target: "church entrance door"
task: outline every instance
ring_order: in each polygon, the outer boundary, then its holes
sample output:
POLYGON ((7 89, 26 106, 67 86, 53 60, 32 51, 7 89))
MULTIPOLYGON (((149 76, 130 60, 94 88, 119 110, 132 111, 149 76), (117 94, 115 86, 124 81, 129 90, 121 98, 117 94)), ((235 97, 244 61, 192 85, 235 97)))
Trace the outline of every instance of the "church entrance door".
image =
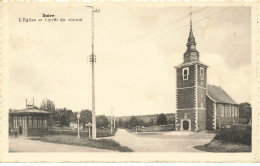
POLYGON ((188 130, 189 128, 189 123, 186 119, 184 122, 183 120, 183 130, 188 130))

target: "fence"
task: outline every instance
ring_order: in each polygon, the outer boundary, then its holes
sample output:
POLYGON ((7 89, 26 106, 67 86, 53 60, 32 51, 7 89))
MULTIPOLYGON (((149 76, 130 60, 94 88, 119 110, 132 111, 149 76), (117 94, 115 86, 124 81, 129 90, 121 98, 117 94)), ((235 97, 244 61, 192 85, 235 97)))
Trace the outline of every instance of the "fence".
POLYGON ((151 132, 166 131, 173 131, 175 130, 175 126, 174 124, 170 124, 168 125, 154 126, 144 127, 136 126, 138 127, 134 127, 133 126, 132 131, 139 132, 151 132))

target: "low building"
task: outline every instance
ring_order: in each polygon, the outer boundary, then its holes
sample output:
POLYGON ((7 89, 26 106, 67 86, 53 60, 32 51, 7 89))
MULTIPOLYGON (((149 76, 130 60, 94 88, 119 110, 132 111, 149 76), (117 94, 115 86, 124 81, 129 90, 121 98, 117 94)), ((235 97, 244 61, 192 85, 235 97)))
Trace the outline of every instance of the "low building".
POLYGON ((206 108, 206 113, 207 117, 206 124, 208 130, 215 130, 217 129, 229 127, 231 124, 235 124, 239 123, 239 116, 238 105, 221 87, 213 85, 208 84, 207 87, 206 108))
POLYGON ((44 135, 48 133, 48 120, 51 113, 39 109, 32 105, 26 105, 26 109, 18 110, 13 110, 10 112, 9 113, 9 130, 12 130, 16 132, 17 134, 18 135, 27 137, 28 136, 39 136, 44 135))

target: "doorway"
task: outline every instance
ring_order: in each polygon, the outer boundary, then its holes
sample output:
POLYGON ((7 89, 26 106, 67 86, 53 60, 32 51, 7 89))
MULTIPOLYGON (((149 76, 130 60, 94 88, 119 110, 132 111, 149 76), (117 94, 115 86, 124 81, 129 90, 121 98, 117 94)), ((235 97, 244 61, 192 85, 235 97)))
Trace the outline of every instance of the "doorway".
POLYGON ((184 120, 183 123, 183 130, 189 130, 189 122, 186 120, 184 120))
POLYGON ((19 126, 19 134, 22 135, 22 126, 19 126))

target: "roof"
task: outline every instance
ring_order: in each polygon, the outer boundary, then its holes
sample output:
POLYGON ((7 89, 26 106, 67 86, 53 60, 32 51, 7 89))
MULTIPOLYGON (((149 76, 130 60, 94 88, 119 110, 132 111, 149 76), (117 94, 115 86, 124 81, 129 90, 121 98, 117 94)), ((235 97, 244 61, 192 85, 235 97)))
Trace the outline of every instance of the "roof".
POLYGON ((233 104, 237 104, 221 87, 213 85, 209 85, 208 83, 207 88, 207 96, 211 99, 216 102, 223 103, 233 104))
POLYGON ((184 62, 181 64, 177 66, 174 67, 176 68, 180 68, 186 66, 190 66, 196 64, 202 65, 206 67, 208 67, 208 66, 204 64, 197 60, 198 61, 184 62))
POLYGON ((52 114, 49 112, 38 109, 34 108, 28 108, 30 109, 26 108, 28 109, 16 110, 13 111, 9 113, 11 114, 52 114))

